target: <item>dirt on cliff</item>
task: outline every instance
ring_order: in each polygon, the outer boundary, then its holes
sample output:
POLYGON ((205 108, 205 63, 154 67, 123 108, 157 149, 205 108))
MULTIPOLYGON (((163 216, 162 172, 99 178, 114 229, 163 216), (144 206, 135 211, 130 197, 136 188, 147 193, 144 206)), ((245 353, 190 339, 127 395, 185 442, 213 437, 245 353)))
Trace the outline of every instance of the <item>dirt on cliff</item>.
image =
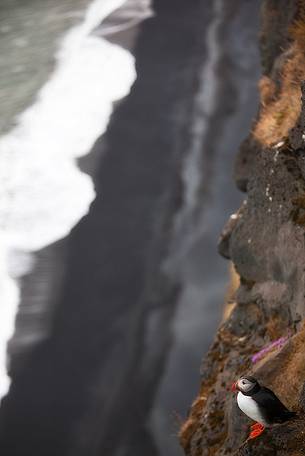
POLYGON ((200 391, 180 432, 180 441, 187 455, 193 456, 232 455, 245 455, 262 456, 267 455, 290 456, 305 455, 305 263, 305 82, 305 2, 296 0, 264 0, 262 6, 262 25, 260 44, 263 73, 259 86, 260 94, 260 104, 257 117, 248 138, 243 142, 236 160, 235 177, 237 186, 248 193, 243 205, 230 219, 224 229, 219 242, 219 253, 231 260, 240 281, 233 300, 229 301, 226 316, 202 365, 202 381, 200 391), (272 389, 290 409, 297 412, 296 418, 287 423, 269 428, 259 438, 247 441, 250 421, 237 407, 236 400, 229 390, 232 383, 241 375, 251 373, 261 382, 272 389), (253 359, 253 355, 264 350, 260 359, 253 359), (273 350, 264 349, 273 343, 273 350))

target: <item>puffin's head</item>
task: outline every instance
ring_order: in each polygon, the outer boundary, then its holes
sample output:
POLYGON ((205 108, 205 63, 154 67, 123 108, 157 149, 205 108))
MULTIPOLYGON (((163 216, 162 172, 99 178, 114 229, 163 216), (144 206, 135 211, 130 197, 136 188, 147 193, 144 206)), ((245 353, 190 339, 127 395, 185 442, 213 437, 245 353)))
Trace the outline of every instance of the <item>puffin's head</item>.
POLYGON ((243 393, 245 395, 250 395, 259 390, 260 386, 258 382, 254 377, 250 376, 242 376, 237 382, 233 383, 232 387, 232 391, 239 391, 243 393))

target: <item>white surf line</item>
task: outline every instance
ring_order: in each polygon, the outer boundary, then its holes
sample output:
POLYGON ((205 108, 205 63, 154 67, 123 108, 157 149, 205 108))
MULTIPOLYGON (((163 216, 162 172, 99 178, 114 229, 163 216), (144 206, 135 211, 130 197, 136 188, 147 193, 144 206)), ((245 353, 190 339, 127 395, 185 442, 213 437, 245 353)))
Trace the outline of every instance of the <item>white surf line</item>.
POLYGON ((220 57, 221 50, 219 44, 218 33, 223 20, 223 0, 214 0, 213 5, 213 18, 208 26, 206 35, 207 51, 207 56, 200 75, 197 94, 194 107, 190 131, 191 143, 189 147, 189 151, 184 161, 182 172, 182 176, 184 192, 184 198, 182 210, 177 215, 175 222, 174 248, 172 250, 172 258, 167 262, 173 264, 177 262, 178 258, 184 257, 193 245, 195 240, 203 234, 203 227, 198 228, 201 234, 197 233, 197 228, 190 219, 198 204, 199 190, 202 178, 201 163, 201 158, 203 151, 204 143, 209 126, 209 122, 216 109, 217 105, 218 79, 215 75, 215 69, 220 57), (180 241, 183 236, 183 242, 180 241))
POLYGON ((153 16, 153 11, 151 8, 151 0, 126 0, 122 7, 114 13, 113 18, 111 14, 98 30, 98 34, 105 36, 124 31, 131 28, 135 26, 147 18, 153 16))
POLYGON ((105 131, 112 109, 113 101, 121 98, 127 94, 136 77, 133 57, 129 52, 96 36, 91 33, 107 15, 123 4, 125 0, 95 0, 89 5, 82 23, 72 28, 63 39, 56 57, 56 67, 49 80, 39 92, 35 103, 18 117, 16 127, 0 139, 0 311, 0 398, 8 392, 10 381, 6 369, 6 344, 13 334, 15 318, 19 300, 18 277, 22 276, 31 265, 26 259, 25 252, 32 252, 66 236, 82 216, 86 214, 95 194, 91 178, 78 169, 76 158, 88 153, 97 138, 105 131))

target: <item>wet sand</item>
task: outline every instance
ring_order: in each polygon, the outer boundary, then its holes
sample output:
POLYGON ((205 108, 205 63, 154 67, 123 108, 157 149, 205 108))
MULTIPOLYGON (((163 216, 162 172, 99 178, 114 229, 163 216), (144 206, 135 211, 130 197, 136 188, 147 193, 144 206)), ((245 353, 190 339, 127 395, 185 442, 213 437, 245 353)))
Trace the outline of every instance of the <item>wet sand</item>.
MULTIPOLYGON (((245 2, 241 0, 227 4, 221 14, 219 30, 217 37, 220 49, 219 58, 214 69, 214 77, 218 87, 214 110, 208 121, 208 127, 202 149, 200 174, 201 178, 200 191, 195 209, 197 221, 192 227, 194 237, 193 241, 184 252, 183 257, 172 266, 181 279, 181 293, 178 300, 178 310, 173 322, 174 342, 154 405, 152 423, 157 442, 163 456, 176 456, 183 453, 177 443, 177 432, 180 422, 185 418, 191 403, 197 395, 200 382, 200 367, 202 358, 212 342, 216 328, 221 320, 223 305, 228 284, 228 263, 216 253, 219 233, 228 218, 240 205, 243 195, 236 190, 232 177, 235 154, 241 141, 247 133, 252 120, 255 115, 258 101, 257 82, 260 72, 257 38, 257 32, 259 25, 259 2, 245 2), (167 434, 164 429, 170 430, 167 434)), ((180 233, 174 245, 178 248, 186 244, 186 236, 180 233)))

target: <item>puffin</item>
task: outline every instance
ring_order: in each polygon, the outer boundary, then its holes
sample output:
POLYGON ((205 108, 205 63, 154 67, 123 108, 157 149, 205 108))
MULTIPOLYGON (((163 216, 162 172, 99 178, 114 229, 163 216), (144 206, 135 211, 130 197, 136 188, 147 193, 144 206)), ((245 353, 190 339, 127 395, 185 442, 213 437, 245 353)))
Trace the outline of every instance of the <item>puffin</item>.
POLYGON ((280 400, 273 391, 266 387, 260 385, 258 381, 253 376, 243 376, 232 385, 232 391, 238 391, 237 398, 237 403, 240 409, 250 418, 256 422, 251 428, 249 439, 255 438, 262 434, 265 428, 274 425, 272 424, 282 423, 287 421, 294 417, 296 413, 288 410, 284 404, 280 400))

